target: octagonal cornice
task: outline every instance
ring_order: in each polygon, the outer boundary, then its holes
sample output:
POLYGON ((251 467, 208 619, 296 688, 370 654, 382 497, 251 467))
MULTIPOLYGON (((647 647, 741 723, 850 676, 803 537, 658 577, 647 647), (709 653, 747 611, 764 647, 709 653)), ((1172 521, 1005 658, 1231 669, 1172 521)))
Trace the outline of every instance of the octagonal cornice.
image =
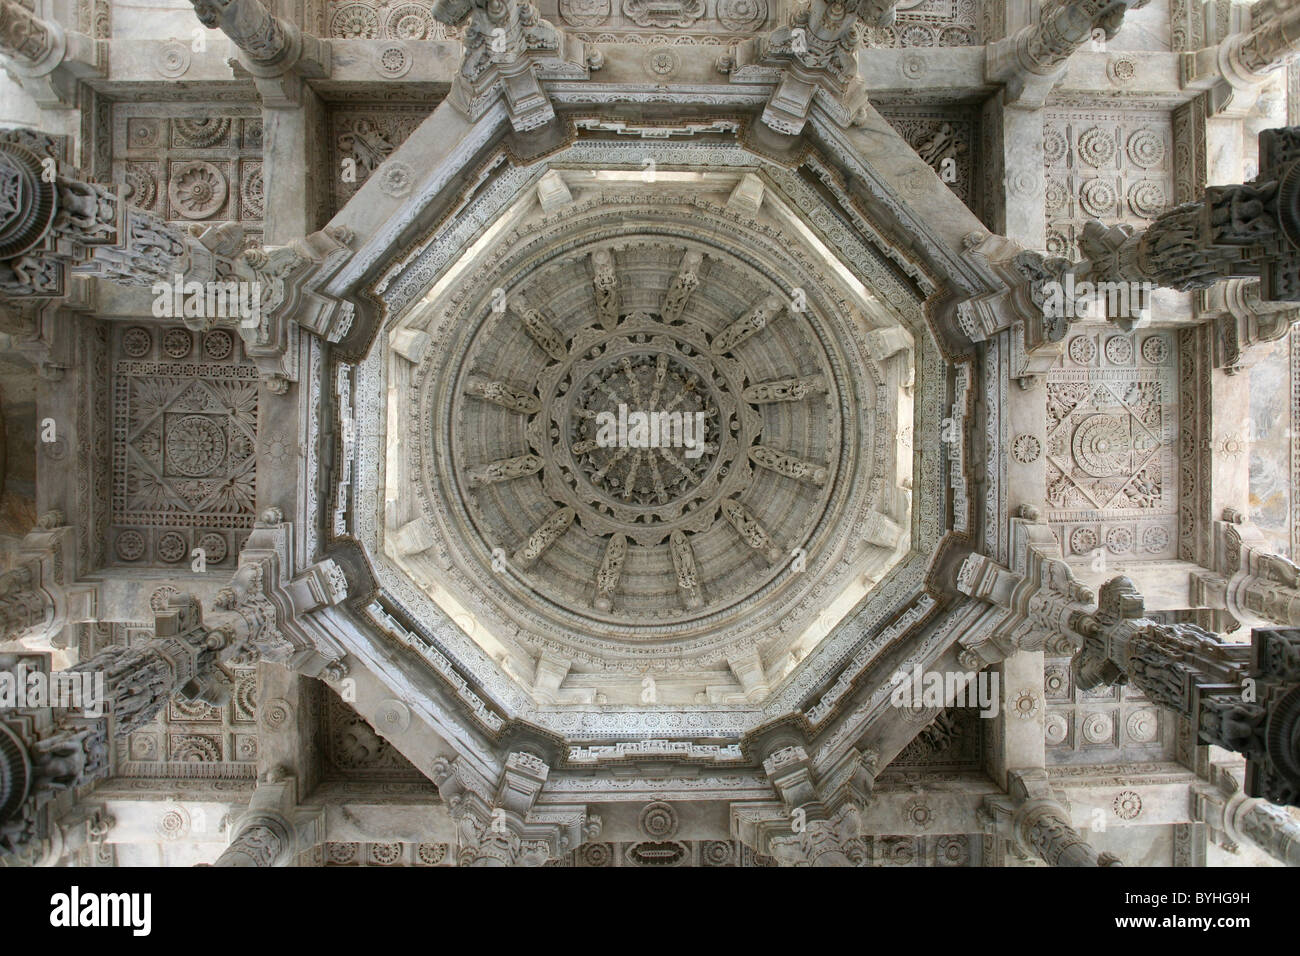
MULTIPOLYGON (((441 740, 470 740, 485 761, 505 728, 529 724, 568 743, 568 754, 560 763, 589 769, 641 761, 695 764, 735 772, 754 764, 745 751, 746 736, 775 721, 791 721, 827 757, 858 740, 884 714, 879 697, 888 684, 877 671, 882 660, 911 646, 907 659, 939 659, 970 617, 947 609, 947 594, 926 592, 929 560, 945 534, 973 530, 966 485, 967 453, 964 426, 955 442, 941 443, 938 426, 950 416, 968 427, 973 413, 970 363, 951 363, 953 336, 933 330, 921 301, 996 284, 997 279, 961 253, 961 239, 983 229, 949 193, 915 186, 931 171, 891 132, 871 126, 843 130, 814 108, 803 157, 793 170, 741 145, 726 123, 688 131, 679 139, 618 142, 601 139, 589 105, 580 136, 539 162, 517 166, 502 143, 502 116, 491 110, 473 125, 441 108, 392 158, 412 173, 400 198, 384 192, 376 175, 334 222, 358 227, 358 252, 331 278, 333 293, 353 297, 365 285, 393 328, 416 302, 419 282, 434 281, 449 259, 439 259, 438 244, 465 248, 481 238, 512 197, 531 192, 548 169, 642 168, 635 154, 653 157, 660 169, 691 165, 690 153, 709 154, 712 162, 757 174, 772 197, 795 213, 790 221, 833 249, 854 279, 873 289, 916 338, 914 447, 942 450, 915 457, 909 551, 814 650, 776 684, 762 706, 736 705, 661 709, 607 705, 539 707, 504 667, 369 545, 376 598, 335 621, 335 638, 356 648, 378 674, 399 661, 411 677, 402 697, 441 740), (898 223, 914 224, 915 232, 894 243, 898 223), (474 177, 452 175, 473 156, 474 177), (425 709, 421 694, 447 705, 425 709)), ((360 423, 382 413, 386 374, 373 349, 365 361, 347 364, 347 410, 357 443, 341 455, 354 481, 346 494, 344 536, 378 543, 377 528, 366 530, 378 504, 360 423)), ((380 327, 358 322, 336 357, 358 356, 380 327)))

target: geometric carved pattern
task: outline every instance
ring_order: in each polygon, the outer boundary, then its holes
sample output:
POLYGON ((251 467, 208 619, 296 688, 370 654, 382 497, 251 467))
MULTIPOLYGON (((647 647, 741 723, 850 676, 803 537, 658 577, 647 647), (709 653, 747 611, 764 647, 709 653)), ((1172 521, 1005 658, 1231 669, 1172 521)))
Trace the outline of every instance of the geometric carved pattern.
POLYGON ((174 565, 188 561, 193 548, 204 548, 206 563, 233 565, 254 516, 258 386, 255 367, 237 364, 240 350, 225 348, 225 338, 213 349, 212 336, 230 334, 221 329, 203 336, 183 328, 132 326, 118 329, 113 380, 113 486, 110 560, 125 563, 174 565), (213 360, 214 355, 225 354, 225 361, 213 360))
POLYGON ((247 237, 259 235, 265 212, 262 163, 263 129, 261 117, 215 116, 176 117, 176 108, 143 104, 119 104, 115 106, 114 179, 124 184, 127 201, 173 222, 210 224, 223 221, 244 222, 247 237))
MULTIPOLYGON (((975 45, 980 42, 980 4, 975 0, 901 0, 896 6, 895 24, 888 27, 874 27, 863 30, 863 45, 869 47, 950 47, 975 45)), ((985 0, 986 4, 991 5, 991 0, 985 0)))
POLYGON ((954 193, 973 211, 979 214, 976 184, 981 173, 979 150, 979 113, 970 107, 921 108, 881 107, 880 113, 935 171, 954 193))
POLYGON ((1127 221, 1140 230, 1172 203, 1174 197, 1171 156, 1172 130, 1168 114, 1136 111, 1057 110, 1044 113, 1044 153, 1047 166, 1044 199, 1047 224, 1046 247, 1052 255, 1078 257, 1077 241, 1084 222, 1096 218, 1108 225, 1127 221))
MULTIPOLYGON (((372 172, 398 147, 435 107, 437 103, 422 103, 418 105, 386 103, 367 107, 348 107, 329 111, 330 168, 333 172, 332 212, 339 210, 364 183, 372 172), (347 168, 347 179, 344 178, 344 160, 351 160, 354 165, 347 168)), ((356 3, 343 6, 361 6, 356 3)))
POLYGON ((587 843, 559 859, 546 864, 552 866, 588 868, 633 867, 665 868, 670 867, 767 867, 776 865, 774 860, 754 853, 752 849, 736 841, 720 840, 687 841, 665 839, 633 843, 587 843))
POLYGON ((1177 413, 1171 336, 1143 331, 1129 335, 1109 325, 1075 324, 1062 366, 1049 371, 1047 389, 1047 497, 1050 521, 1058 526, 1067 555, 1086 555, 1103 546, 1113 555, 1170 556, 1176 543, 1175 436, 1177 413))
POLYGON ((326 694, 325 721, 325 772, 328 779, 371 779, 423 781, 427 778, 407 761, 405 757, 385 739, 379 736, 356 711, 332 692, 326 694))
POLYGON ((332 842, 318 845, 301 856, 298 865, 334 867, 341 866, 385 866, 389 867, 412 866, 455 866, 456 857, 447 843, 346 843, 332 842))
POLYGON ((1175 747, 1171 723, 1133 686, 1103 686, 1084 692, 1075 685, 1069 658, 1048 656, 1044 668, 1044 693, 1048 707, 1045 719, 1045 740, 1049 765, 1083 765, 1154 762, 1173 758, 1175 747))
POLYGON ((458 36, 460 31, 434 20, 428 4, 398 0, 375 2, 355 0, 331 0, 323 5, 328 23, 327 36, 346 39, 442 40, 458 36))

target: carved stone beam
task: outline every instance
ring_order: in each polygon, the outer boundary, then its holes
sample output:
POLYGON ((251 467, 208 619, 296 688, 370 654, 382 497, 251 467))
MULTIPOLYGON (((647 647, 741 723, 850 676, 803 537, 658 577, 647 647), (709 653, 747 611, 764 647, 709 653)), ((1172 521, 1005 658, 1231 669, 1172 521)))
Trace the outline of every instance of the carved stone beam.
POLYGON ((513 128, 521 133, 542 127, 554 120, 556 114, 542 83, 546 79, 586 80, 589 69, 599 68, 600 56, 594 52, 588 57, 583 42, 569 39, 565 32, 541 17, 534 3, 522 0, 435 0, 431 11, 436 20, 454 28, 468 21, 463 40, 463 56, 460 69, 452 85, 449 100, 473 121, 480 119, 494 103, 503 98, 513 128))
POLYGON ((897 0, 851 0, 845 3, 811 0, 786 5, 781 24, 768 36, 737 45, 726 59, 725 70, 733 83, 771 81, 772 73, 779 71, 776 87, 762 114, 763 123, 780 134, 797 135, 804 129, 815 98, 841 125, 848 126, 866 102, 865 88, 858 76, 856 51, 859 44, 861 27, 891 26, 897 0))
POLYGON ((47 108, 76 108, 78 84, 92 77, 103 78, 106 72, 106 43, 66 29, 56 22, 43 20, 13 0, 0 0, 0 54, 8 58, 8 67, 39 106, 47 108))
POLYGON ((303 80, 329 77, 331 69, 331 48, 329 42, 301 32, 295 24, 272 15, 260 0, 192 0, 198 20, 208 29, 221 29, 241 51, 240 63, 252 75, 266 106, 272 108, 294 107, 301 104, 303 80))
POLYGON ((1128 10, 1143 7, 1149 0, 1048 0, 1041 7, 1038 20, 1017 33, 987 47, 986 76, 989 81, 1005 84, 1005 105, 1026 109, 1042 109, 1047 96, 1064 75, 1066 60, 1089 40, 1114 39, 1128 10))
POLYGON ((1090 867, 1123 865, 1118 858, 1108 853, 1098 853, 1072 826, 1062 795, 1053 790, 1044 769, 1033 769, 1008 772, 1008 794, 986 798, 980 815, 985 832, 1005 839, 1014 855, 1024 859, 1034 856, 1053 867, 1090 867))
POLYGON ((461 757, 451 761, 441 756, 434 761, 432 778, 456 823, 460 836, 459 863, 466 866, 540 866, 598 837, 602 821, 581 806, 537 806, 537 802, 550 771, 546 763, 534 755, 515 751, 507 756, 495 787, 461 757))
POLYGON ((1255 104, 1260 86, 1300 50, 1300 7, 1292 6, 1245 33, 1233 34, 1214 46, 1179 55, 1183 88, 1209 91, 1209 113, 1243 118, 1255 104))
POLYGON ((1127 225, 1107 227, 1095 220, 1086 224, 1079 244, 1087 262, 1081 265, 1080 272, 1093 282, 1118 283, 1148 282, 1182 291, 1206 289, 1223 279, 1235 277, 1259 277, 1259 298, 1265 302, 1300 302, 1300 126, 1263 131, 1259 137, 1261 174, 1249 184, 1208 187, 1204 199, 1179 206, 1161 215, 1144 232, 1136 233, 1127 225))

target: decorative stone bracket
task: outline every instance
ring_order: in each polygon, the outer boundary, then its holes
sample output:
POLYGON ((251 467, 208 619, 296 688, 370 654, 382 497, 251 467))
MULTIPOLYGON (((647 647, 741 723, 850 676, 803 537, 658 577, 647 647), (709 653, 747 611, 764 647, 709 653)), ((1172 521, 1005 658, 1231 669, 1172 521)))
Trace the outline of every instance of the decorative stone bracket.
POLYGON ((75 539, 60 512, 54 511, 42 516, 37 526, 16 545, 10 570, 0 575, 0 642, 16 642, 31 650, 49 650, 59 645, 60 636, 66 626, 95 619, 96 585, 77 585, 75 539))
POLYGON ((778 133, 798 135, 806 124, 815 97, 842 125, 849 125, 866 102, 865 90, 858 76, 857 52, 861 27, 883 27, 893 25, 896 0, 851 0, 845 4, 821 0, 788 3, 782 22, 767 38, 756 38, 735 46, 724 65, 732 83, 771 82, 774 77, 778 83, 762 115, 763 122, 778 133))
POLYGON ((1025 249, 1012 240, 996 235, 977 235, 965 254, 1000 284, 999 289, 959 301, 955 306, 956 325, 971 342, 986 341, 1005 329, 1021 326, 1028 363, 1022 374, 1028 376, 1044 374, 1061 354, 1063 341, 1071 324, 1066 311, 1052 308, 1054 285, 1058 303, 1070 264, 1064 258, 1053 258, 1025 249))
POLYGON ((521 133, 540 128, 555 119, 555 111, 540 81, 547 79, 582 80, 601 65, 599 53, 586 54, 584 42, 569 39, 565 32, 541 17, 535 5, 527 0, 436 0, 431 11, 436 20, 454 28, 468 20, 463 39, 464 55, 448 99, 472 121, 477 121, 499 99, 503 98, 513 129, 521 133))
POLYGON ((599 836, 603 824, 598 816, 589 815, 585 806, 536 806, 550 769, 539 757, 523 752, 510 752, 494 788, 483 775, 470 767, 463 756, 451 761, 444 757, 435 759, 431 776, 458 827, 461 841, 458 863, 463 866, 540 866, 599 836))
POLYGON ((1085 627, 1096 599, 1092 590, 1077 581, 1067 563, 1059 558, 1059 549, 1045 524, 1012 518, 1012 543, 1017 558, 1015 570, 1004 568, 982 554, 969 554, 957 570, 956 590, 1005 610, 1005 617, 994 626, 980 631, 977 640, 961 639, 965 660, 979 669, 1021 650, 1043 650, 1049 642, 1057 642, 1056 650, 1079 648, 1085 640, 1085 627))
POLYGON ((861 814, 870 797, 878 764, 877 754, 850 749, 834 764, 819 773, 814 770, 811 758, 802 746, 791 744, 772 751, 762 764, 781 802, 736 803, 731 806, 731 825, 733 836, 760 854, 775 858, 782 866, 857 866, 867 862, 867 849, 861 838, 861 814))
MULTIPOLYGON (((238 330, 245 343, 246 353, 258 366, 270 391, 282 395, 299 378, 297 341, 301 328, 310 331, 330 342, 340 342, 351 329, 355 315, 354 304, 324 293, 321 288, 351 254, 352 232, 339 226, 312 233, 285 246, 245 250, 232 261, 231 274, 236 280, 259 283, 261 294, 260 316, 255 324, 238 323, 238 330)), ((225 242, 227 238, 213 235, 211 240, 225 242)), ((209 240, 206 232, 201 241, 209 240)))
POLYGON ((1262 301, 1259 279, 1231 278, 1218 283, 1200 293, 1196 311, 1199 318, 1208 319, 1214 323, 1214 365, 1230 375, 1252 364, 1257 354, 1264 351, 1260 346, 1281 340, 1300 319, 1300 306, 1289 303, 1262 301))
POLYGON ((1213 838, 1227 851, 1234 852, 1240 844, 1252 845, 1289 866, 1300 866, 1300 823, 1284 809, 1261 799, 1247 796, 1243 790, 1239 773, 1218 764, 1210 767, 1211 783, 1198 785, 1192 792, 1193 815, 1206 824, 1213 838))
POLYGON ((1162 214, 1144 232, 1136 233, 1125 224, 1108 227, 1094 220, 1085 225, 1079 245, 1087 261, 1078 267, 1082 276, 1095 282, 1148 282, 1182 291, 1205 289, 1226 278, 1259 276, 1259 298, 1266 302, 1300 302, 1300 126, 1262 131, 1259 137, 1260 175, 1247 184, 1208 187, 1202 200, 1178 206, 1162 214))
POLYGON ((186 251, 185 236, 158 217, 124 203, 110 188, 86 181, 76 170, 51 158, 38 156, 24 145, 31 131, 0 131, 0 195, 7 197, 0 204, 0 295, 15 298, 52 299, 68 295, 68 273, 106 278, 119 284, 145 286, 169 278, 186 251))

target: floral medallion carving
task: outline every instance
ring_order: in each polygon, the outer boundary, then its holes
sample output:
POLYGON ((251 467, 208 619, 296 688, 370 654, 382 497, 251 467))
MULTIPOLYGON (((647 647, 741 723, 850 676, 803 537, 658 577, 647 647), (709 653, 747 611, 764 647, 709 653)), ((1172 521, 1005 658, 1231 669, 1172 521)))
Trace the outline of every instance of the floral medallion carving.
POLYGON ((228 188, 225 176, 218 167, 206 161, 189 161, 172 165, 168 187, 168 193, 173 209, 187 219, 202 219, 212 216, 222 209, 226 200, 228 188))

